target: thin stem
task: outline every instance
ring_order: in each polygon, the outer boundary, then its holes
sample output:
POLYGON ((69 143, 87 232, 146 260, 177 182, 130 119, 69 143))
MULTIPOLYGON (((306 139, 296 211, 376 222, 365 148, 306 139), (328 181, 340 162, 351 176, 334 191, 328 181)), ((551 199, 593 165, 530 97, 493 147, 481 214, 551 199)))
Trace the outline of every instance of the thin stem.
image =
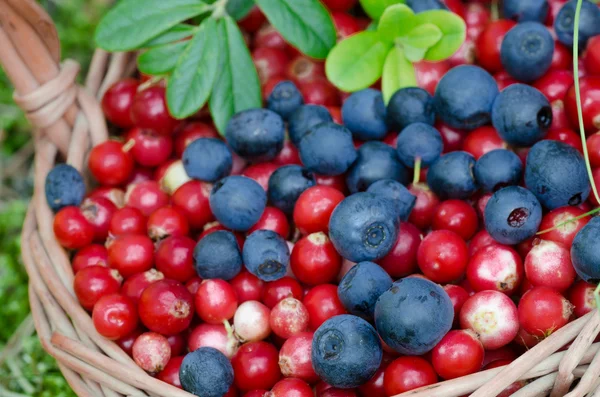
POLYGON ((414 166, 413 185, 415 185, 420 182, 421 167, 422 161, 421 157, 416 157, 415 160, 414 166))
POLYGON ((600 212, 600 207, 583 214, 576 217, 571 218, 552 227, 538 232, 537 231, 536 235, 541 235, 552 231, 560 228, 568 224, 579 220, 585 217, 593 215, 600 212))
POLYGON ((229 0, 219 0, 213 4, 213 10, 212 17, 215 19, 219 19, 227 15, 226 7, 229 0))
POLYGON ((499 1, 497 0, 492 0, 491 7, 491 17, 492 21, 497 21, 499 18, 499 1))

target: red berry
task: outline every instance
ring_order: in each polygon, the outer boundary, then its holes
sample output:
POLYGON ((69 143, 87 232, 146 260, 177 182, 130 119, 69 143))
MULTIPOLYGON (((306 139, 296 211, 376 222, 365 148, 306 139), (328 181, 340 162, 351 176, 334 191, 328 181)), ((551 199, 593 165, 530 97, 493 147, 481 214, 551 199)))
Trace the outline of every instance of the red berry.
POLYGON ((288 57, 285 51, 280 49, 265 47, 258 47, 252 53, 252 58, 258 72, 260 80, 263 84, 273 77, 283 74, 286 68, 288 60, 288 57))
POLYGON ((67 249, 76 250, 87 246, 91 244, 94 238, 94 227, 86 218, 78 207, 70 206, 62 209, 54 216, 53 226, 54 234, 60 245, 67 249))
POLYGON ((192 229, 200 229, 206 224, 215 219, 210 208, 209 202, 209 198, 212 185, 205 182, 193 180, 184 184, 175 191, 172 197, 172 204, 184 214, 189 224, 192 229))
POLYGON ((504 71, 499 71, 501 72, 498 72, 493 76, 497 84, 500 91, 501 91, 505 88, 511 85, 519 83, 520 82, 513 78, 508 73, 504 71))
MULTIPOLYGON (((198 242, 207 235, 220 230, 229 230, 217 222, 213 222, 205 225, 203 231, 198 237, 198 242)), ((233 232, 237 240, 240 250, 242 249, 244 244, 245 238, 240 232, 233 232)))
POLYGON ((130 177, 126 183, 128 185, 142 182, 150 180, 152 180, 154 176, 154 172, 151 168, 135 167, 130 177))
POLYGON ((121 142, 113 141, 106 141, 94 147, 90 152, 88 162, 88 166, 92 174, 98 182, 104 185, 108 185, 112 186, 121 185, 129 179, 134 167, 134 163, 132 155, 127 150, 121 142))
POLYGON ((596 287, 595 285, 588 283, 582 280, 578 280, 571 288, 568 293, 569 301, 574 305, 573 312, 576 317, 581 317, 593 310, 596 310, 596 302, 594 298, 594 291, 596 287))
POLYGON ((185 284, 186 287, 190 293, 195 296, 196 293, 199 288, 200 284, 202 283, 202 279, 200 277, 196 276, 191 279, 185 284))
POLYGON ((295 276, 303 283, 310 285, 316 285, 323 284, 334 281, 342 266, 342 258, 336 250, 331 241, 325 233, 320 232, 313 233, 301 239, 295 244, 290 257, 290 267, 295 276))
POLYGON ((262 26, 256 33, 254 37, 253 44, 254 48, 259 48, 263 47, 274 48, 282 50, 287 50, 289 46, 285 40, 277 30, 271 25, 267 23, 262 26))
POLYGON ((454 311, 454 325, 457 326, 459 325, 459 317, 460 311, 462 307, 470 295, 463 287, 457 285, 449 284, 443 287, 450 299, 453 305, 454 311))
POLYGON ((122 278, 116 270, 101 266, 89 266, 78 272, 74 279, 74 291, 81 305, 87 310, 91 310, 100 298, 107 295, 118 293, 122 282, 122 278))
POLYGON ((472 257, 474 256, 476 252, 483 248, 497 243, 486 230, 482 229, 470 240, 469 245, 469 256, 472 257))
POLYGON ((306 104, 312 104, 326 106, 340 106, 340 100, 337 89, 325 78, 318 78, 311 81, 301 83, 300 87, 299 87, 306 104))
POLYGON ((345 197, 343 193, 333 187, 316 185, 307 189, 299 196, 294 208, 294 222, 303 235, 318 232, 328 232, 329 220, 334 209, 345 197))
POLYGON ((222 352, 227 357, 231 359, 238 349, 239 344, 233 333, 231 327, 226 328, 224 324, 209 324, 203 323, 196 327, 190 334, 188 341, 188 348, 190 352, 194 351, 202 347, 212 347, 222 352))
POLYGON ((154 167, 159 165, 166 161, 170 156, 173 148, 173 142, 170 136, 157 134, 155 131, 138 128, 134 128, 127 133, 126 137, 126 141, 131 141, 133 145, 130 152, 137 163, 146 167, 154 167))
POLYGON ((583 56, 584 65, 587 72, 592 75, 600 75, 600 39, 595 36, 588 40, 585 52, 583 56))
POLYGON ((187 332, 186 335, 182 334, 179 334, 168 336, 167 339, 170 346, 172 355, 175 356, 182 354, 186 348, 187 338, 187 332))
POLYGON ((232 319, 238 306, 237 296, 233 287, 224 280, 215 279, 204 280, 200 286, 195 296, 195 300, 197 313, 202 320, 211 324, 219 324, 226 320, 232 319))
POLYGON ((143 272, 152 268, 154 261, 154 245, 151 239, 143 235, 123 235, 115 237, 108 245, 108 263, 111 268, 117 269, 125 279, 137 273, 143 272))
POLYGON ((508 146, 506 144, 499 135, 495 128, 488 126, 484 126, 476 129, 469 133, 463 143, 463 150, 473 155, 476 160, 485 154, 493 150, 500 149, 504 149, 508 146))
POLYGON ((293 378, 287 378, 281 380, 274 385, 270 392, 265 395, 271 397, 315 397, 312 389, 307 383, 302 380, 293 378))
POLYGON ((474 64, 475 62, 475 44, 473 40, 467 37, 456 52, 449 58, 448 58, 447 62, 453 67, 461 65, 474 64))
POLYGON ((170 236, 186 236, 189 232, 189 226, 186 218, 183 213, 176 208, 170 206, 166 206, 158 209, 149 216, 147 226, 149 236, 156 241, 163 239, 170 236))
POLYGON ((324 5, 330 10, 333 11, 340 11, 344 12, 349 10, 355 5, 357 1, 355 0, 323 0, 324 5))
POLYGON ((600 131, 588 137, 586 142, 587 150, 588 150, 590 163, 593 168, 597 168, 600 167, 600 131))
POLYGON ((531 282, 533 286, 545 286, 563 292, 567 290, 575 280, 576 273, 571 262, 571 258, 570 253, 567 249, 553 241, 540 240, 533 247, 526 257, 524 263, 526 277, 531 282))
POLYGON ((503 68, 500 57, 500 50, 505 34, 516 25, 516 21, 501 19, 492 22, 487 26, 476 41, 476 54, 479 65, 492 73, 494 73, 502 70, 503 68))
POLYGON ((291 337, 285 341, 280 350, 279 355, 279 367, 284 377, 298 378, 310 383, 314 383, 319 379, 312 366, 311 356, 313 333, 309 332, 302 332, 291 337))
POLYGON ((307 309, 301 301, 290 297, 282 300, 273 308, 270 314, 270 325, 273 332, 278 336, 282 338, 287 339, 295 335, 307 330, 309 323, 309 314, 307 309))
POLYGON ((572 54, 571 49, 567 47, 558 41, 555 41, 555 46, 553 54, 552 61, 550 66, 550 70, 572 70, 572 54))
POLYGON ((569 89, 573 84, 573 74, 571 71, 563 70, 551 70, 533 84, 533 86, 543 93, 550 102, 564 99, 569 89))
POLYGON ((94 241, 99 242, 104 242, 108 236, 111 220, 117 209, 113 202, 105 198, 98 197, 96 198, 86 198, 80 206, 82 213, 94 229, 94 241))
POLYGON ((421 236, 420 232, 413 224, 406 222, 401 222, 398 232, 398 236, 395 244, 387 255, 377 261, 377 262, 391 277, 396 278, 404 277, 417 271, 417 254, 419 246, 421 242, 421 236))
POLYGON ((434 213, 432 224, 433 230, 449 230, 454 232, 461 236, 465 241, 470 239, 478 229, 478 219, 476 211, 471 205, 464 201, 460 200, 447 200, 438 205, 434 213))
POLYGON ((324 322, 328 319, 334 316, 347 313, 337 294, 337 286, 330 284, 322 284, 312 288, 306 295, 303 300, 304 305, 308 311, 310 320, 310 325, 311 329, 315 330, 324 322))
POLYGON ((418 249, 417 258, 419 267, 425 276, 436 283, 445 283, 453 281, 461 277, 466 270, 468 258, 468 247, 461 237, 455 233, 447 230, 440 230, 432 232, 423 240, 418 249))
POLYGON ((74 274, 76 274, 81 270, 87 267, 94 266, 99 266, 108 267, 108 253, 105 247, 101 245, 96 244, 92 244, 85 247, 78 251, 74 256, 72 261, 72 265, 74 274))
POLYGON ((440 201, 438 197, 433 193, 425 183, 417 183, 409 186, 409 191, 416 196, 416 201, 409 217, 409 222, 422 230, 426 229, 430 226, 433 219, 435 209, 440 201))
POLYGON ((243 397, 266 397, 268 392, 267 390, 261 390, 255 389, 257 390, 252 390, 244 394, 243 397))
POLYGON ((133 124, 130 113, 133 101, 139 86, 139 81, 133 78, 124 78, 111 85, 105 93, 102 99, 102 109, 107 119, 112 123, 121 128, 128 128, 134 125, 133 124))
POLYGON ((298 299, 302 299, 304 295, 303 290, 298 281, 290 277, 284 277, 278 280, 266 283, 264 287, 261 301, 269 308, 271 309, 280 301, 288 297, 292 297, 298 299))
POLYGON ((292 164, 302 165, 299 155, 299 151, 293 144, 290 140, 285 140, 282 150, 278 154, 272 161, 275 165, 276 164, 280 166, 287 165, 294 165, 292 164))
POLYGON ((466 5, 465 16, 465 21, 467 25, 467 36, 474 40, 476 40, 482 33, 486 27, 489 23, 490 19, 490 12, 488 8, 481 4, 477 3, 469 3, 466 5))
POLYGON ((315 174, 316 181, 318 186, 325 186, 333 188, 344 194, 348 191, 346 184, 345 177, 344 175, 328 176, 323 175, 315 174))
POLYGON ((257 389, 269 389, 274 386, 281 377, 281 373, 278 364, 278 351, 272 344, 260 341, 258 342, 252 342, 242 345, 231 361, 234 371, 234 381, 236 386, 243 391, 247 391, 257 389))
POLYGON ((167 135, 172 133, 175 129, 178 123, 169 113, 165 96, 165 88, 159 85, 147 88, 142 91, 138 92, 134 99, 131 110, 131 116, 136 126, 140 128, 154 131, 160 134, 167 135))
POLYGON ((271 206, 267 206, 264 211, 257 223, 248 230, 248 235, 257 230, 269 230, 273 231, 277 233, 286 240, 290 232, 290 228, 289 223, 286 216, 284 212, 277 208, 271 206))
POLYGON ((130 356, 132 356, 132 351, 133 345, 135 341, 143 332, 142 328, 137 328, 131 333, 117 340, 116 342, 120 348, 130 356))
POLYGON ((246 32, 251 33, 255 32, 266 22, 266 18, 260 9, 255 5, 253 5, 249 12, 245 17, 238 21, 239 26, 243 28, 246 32))
POLYGON ((360 27, 357 22, 355 18, 348 14, 340 12, 335 12, 331 14, 336 29, 338 41, 342 40, 360 31, 360 27))
MULTIPOLYGON (((580 79, 580 84, 581 104, 583 115, 584 126, 587 133, 592 133, 600 129, 600 76, 585 76, 580 79)), ((564 104, 567 116, 572 125, 577 126, 578 124, 577 107, 575 95, 575 89, 573 85, 567 92, 564 104)))
POLYGON ((452 330, 432 349, 432 363, 436 372, 444 379, 448 380, 471 374, 477 372, 481 369, 484 357, 484 348, 474 332, 469 330, 452 330))
POLYGON ((508 246, 497 244, 492 244, 477 251, 469 261, 467 268, 467 279, 475 291, 494 290, 510 295, 517 290, 524 277, 524 273, 523 264, 521 258, 515 250, 508 246))
POLYGON ((130 298, 117 294, 113 294, 102 297, 96 304, 93 311, 92 318, 95 327, 99 334, 110 340, 117 340, 131 333, 136 329, 138 322, 138 316, 135 303, 130 298))
POLYGON ((232 279, 229 282, 234 289, 240 305, 244 302, 253 300, 260 301, 264 290, 265 282, 261 280, 246 270, 243 270, 232 279))
POLYGON ((532 335, 528 333, 521 327, 519 330, 517 335, 514 340, 514 343, 527 349, 529 349, 533 347, 543 340, 542 338, 532 335))
POLYGON ((541 286, 536 287, 524 294, 519 302, 518 311, 519 321, 524 330, 534 336, 541 337, 546 337, 568 323, 573 311, 573 305, 558 292, 548 287, 541 286))
POLYGON ((269 162, 259 163, 251 165, 244 169, 242 175, 246 176, 253 179, 261 185, 266 192, 268 189, 268 182, 271 176, 279 167, 279 165, 269 162))
POLYGON ((127 206, 139 209, 144 216, 150 216, 155 211, 169 204, 169 196, 163 191, 162 191, 158 182, 152 181, 147 181, 128 186, 125 198, 127 206))
POLYGON ((358 392, 360 396, 379 397, 387 397, 384 385, 384 376, 387 363, 382 363, 382 364, 375 374, 365 383, 358 387, 358 392))
POLYGON ((451 66, 447 61, 435 62, 421 61, 414 64, 418 86, 426 90, 432 95, 434 95, 437 84, 446 73, 450 70, 451 66))
POLYGON ((158 379, 162 381, 178 388, 182 389, 182 388, 179 376, 179 371, 184 358, 184 356, 180 356, 178 357, 172 357, 164 368, 157 376, 158 379))
POLYGON ((592 218, 588 216, 567 223, 562 226, 555 228, 557 226, 584 214, 586 212, 576 207, 568 206, 566 207, 562 207, 551 211, 544 216, 540 225, 540 231, 549 230, 547 229, 556 228, 540 236, 544 238, 544 239, 553 241, 557 243, 562 244, 565 248, 570 249, 574 238, 577 234, 592 218))
POLYGON ((186 287, 176 281, 164 279, 156 282, 148 286, 143 292, 139 301, 138 308, 141 321, 149 330, 165 335, 173 335, 181 333, 189 327, 194 313, 193 297, 186 287))
POLYGON ((437 121, 435 125, 436 129, 439 131, 442 138, 443 144, 443 153, 448 153, 453 151, 457 151, 462 149, 463 143, 468 133, 469 132, 465 131, 451 127, 440 121, 437 121))
POLYGON ((122 189, 108 186, 102 186, 104 187, 99 187, 93 190, 89 193, 88 198, 95 198, 100 197, 105 198, 109 200, 119 208, 121 208, 126 204, 124 199, 125 193, 122 189))
POLYGON ((261 303, 253 300, 242 303, 237 309, 234 316, 233 322, 236 334, 241 341, 246 342, 253 342, 262 340, 267 338, 271 332, 270 320, 271 310, 261 303))
POLYGON ((389 364, 385 371, 384 380, 384 385, 387 395, 391 396, 418 388, 436 383, 438 378, 431 364, 421 357, 411 356, 405 356, 396 359, 389 364))
POLYGON ((573 131, 569 129, 562 129, 556 128, 558 129, 553 129, 548 132, 545 138, 547 140, 553 140, 562 142, 571 145, 581 153, 583 153, 583 147, 581 141, 581 137, 573 131))
POLYGON ((325 77, 324 64, 316 61, 305 56, 299 55, 291 60, 287 67, 286 76, 297 84, 302 84, 313 81, 317 79, 321 79, 325 77))
POLYGON ((133 345, 132 352, 133 357, 136 364, 146 371, 153 374, 161 371, 165 368, 171 357, 171 350, 167 338, 155 332, 148 332, 139 336, 133 345))
POLYGON ((174 142, 175 154, 177 158, 181 158, 186 147, 195 140, 201 138, 220 138, 219 134, 213 126, 202 122, 193 121, 188 123, 178 130, 174 136, 174 142))
POLYGON ((112 236, 117 236, 125 234, 145 234, 147 221, 146 218, 139 209, 131 207, 126 207, 117 210, 113 215, 110 221, 109 231, 112 236))
POLYGON ((186 236, 170 236, 160 242, 155 255, 156 268, 165 275, 166 278, 175 280, 184 283, 193 278, 196 274, 194 266, 193 251, 197 242, 186 236))
POLYGON ((318 394, 318 397, 356 397, 358 396, 356 392, 354 390, 356 389, 344 389, 332 388, 328 388, 320 394, 318 394))

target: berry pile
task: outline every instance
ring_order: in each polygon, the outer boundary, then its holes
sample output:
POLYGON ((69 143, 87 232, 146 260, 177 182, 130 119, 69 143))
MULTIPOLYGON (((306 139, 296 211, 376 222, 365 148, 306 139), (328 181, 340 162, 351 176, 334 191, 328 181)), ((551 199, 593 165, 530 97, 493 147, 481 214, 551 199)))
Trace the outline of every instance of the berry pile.
MULTIPOLYGON (((73 254, 74 292, 101 335, 118 343, 146 372, 199 396, 291 397, 388 396, 506 364, 573 319, 596 309, 592 293, 600 276, 600 219, 587 213, 599 204, 591 189, 578 135, 577 105, 570 58, 575 0, 504 0, 501 20, 493 20, 483 1, 406 1, 416 11, 446 7, 466 19, 469 37, 457 54, 445 62, 416 64, 418 86, 398 90, 386 105, 377 87, 349 94, 339 92, 326 80, 323 64, 299 54, 267 22, 256 8, 240 23, 253 45, 252 56, 262 83, 265 108, 241 111, 230 120, 222 138, 203 110, 188 120, 175 120, 167 110, 164 85, 143 77, 123 79, 111 86, 102 99, 103 112, 114 127, 114 138, 91 149, 88 167, 97 185, 88 192, 81 173, 66 163, 56 166, 46 178, 46 198, 55 215, 53 228, 58 242, 73 254)), ((585 0, 580 27, 580 79, 586 142, 596 184, 600 183, 600 106, 600 36, 600 8, 585 0)), ((366 28, 367 21, 354 16, 355 0, 323 0, 332 12, 340 39, 366 28)), ((523 386, 520 381, 505 391, 506 396, 523 386)))

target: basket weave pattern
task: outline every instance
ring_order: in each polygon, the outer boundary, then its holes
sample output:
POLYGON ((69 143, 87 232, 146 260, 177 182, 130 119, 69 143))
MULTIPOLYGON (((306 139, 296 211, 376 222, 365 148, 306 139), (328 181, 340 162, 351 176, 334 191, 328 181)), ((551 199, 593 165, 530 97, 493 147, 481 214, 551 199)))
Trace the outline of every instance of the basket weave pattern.
MULTIPOLYGON (((15 86, 14 100, 26 113, 33 127, 36 152, 34 171, 34 194, 22 230, 22 256, 30 278, 29 297, 36 329, 44 347, 58 362, 65 377, 79 397, 151 396, 192 397, 192 395, 149 376, 135 364, 133 360, 115 344, 97 333, 89 315, 79 304, 73 292, 73 273, 68 253, 56 242, 52 227, 53 214, 48 206, 44 194, 44 182, 47 174, 57 161, 63 160, 84 173, 87 153, 91 147, 107 139, 108 131, 98 100, 111 84, 135 71, 135 53, 110 54, 96 50, 84 88, 74 83, 80 68, 72 59, 60 63, 60 45, 54 24, 42 8, 32 0, 0 0, 0 63, 15 86)), ((494 397, 517 379, 532 381, 513 395, 517 397, 550 396, 600 396, 600 343, 593 343, 600 330, 600 314, 595 311, 568 324, 507 366, 489 370, 405 393, 401 396, 426 397, 457 397, 471 393, 476 397, 494 397), (573 381, 580 378, 578 385, 569 393, 573 381), (570 342, 568 350, 555 353, 570 342)))

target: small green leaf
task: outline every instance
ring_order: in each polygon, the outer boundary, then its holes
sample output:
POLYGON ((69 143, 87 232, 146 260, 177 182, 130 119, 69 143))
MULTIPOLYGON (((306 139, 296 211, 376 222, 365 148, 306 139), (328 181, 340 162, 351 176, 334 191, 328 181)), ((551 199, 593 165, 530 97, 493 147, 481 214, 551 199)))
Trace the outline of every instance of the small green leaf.
POLYGON ((175 67, 179 58, 188 44, 188 42, 177 42, 153 48, 145 52, 138 57, 138 69, 143 73, 151 75, 161 75, 170 73, 175 67))
POLYGON ((463 19, 456 14, 443 10, 431 10, 417 14, 416 18, 419 25, 426 24, 434 24, 441 30, 443 37, 433 46, 426 52, 425 59, 429 61, 440 61, 448 58, 454 54, 460 47, 463 43, 466 37, 466 25, 463 19))
POLYGON ((401 37, 398 40, 404 45, 420 49, 428 49, 438 43, 443 36, 442 31, 435 24, 428 23, 417 26, 408 33, 408 35, 401 37))
POLYGON ((397 4, 404 4, 407 0, 360 0, 360 3, 365 12, 374 20, 378 20, 383 14, 386 9, 390 6, 397 4))
POLYGON ((376 21, 371 21, 371 22, 367 27, 365 30, 368 31, 377 31, 378 29, 378 22, 376 21))
POLYGON ((418 48, 407 45, 405 45, 404 47, 403 45, 404 54, 407 60, 414 63, 423 60, 427 51, 427 48, 418 48))
POLYGON ((132 50, 139 48, 145 43, 183 21, 193 17, 209 10, 208 6, 200 0, 145 0, 141 2, 137 0, 123 0, 111 9, 100 22, 95 33, 95 40, 98 47, 111 52, 132 50))
POLYGON ((379 22, 378 31, 383 39, 393 43, 396 38, 408 35, 417 25, 417 21, 414 12, 407 6, 403 4, 399 4, 391 6, 386 9, 379 22))
POLYGON ((184 24, 178 24, 147 42, 140 47, 144 48, 148 48, 160 46, 171 43, 179 41, 192 36, 197 29, 197 27, 192 25, 184 24))
POLYGON ((377 81, 381 75, 387 53, 392 45, 382 40, 377 32, 363 32, 354 35, 340 42, 333 48, 328 57, 325 65, 327 78, 336 86, 343 91, 352 92, 360 90, 368 87, 377 81))
POLYGON ((262 107, 262 101, 260 84, 256 70, 241 32, 231 17, 227 16, 217 22, 217 36, 219 40, 219 54, 218 74, 214 84, 209 104, 215 125, 222 135, 230 118, 235 114, 243 110, 262 107))
POLYGON ((270 22, 282 35, 285 39, 304 54, 317 59, 325 59, 330 50, 336 43, 337 37, 335 28, 331 17, 329 13, 319 0, 256 0, 257 4, 270 22))
POLYGON ((239 20, 243 18, 248 14, 252 7, 255 3, 254 0, 229 0, 226 6, 226 9, 229 15, 231 15, 235 20, 239 20))
POLYGON ((206 103, 215 80, 218 64, 218 56, 219 52, 216 22, 213 18, 208 18, 202 24, 181 55, 171 76, 168 81, 166 93, 167 101, 170 112, 175 118, 182 119, 194 114, 206 103))
POLYGON ((402 88, 414 86, 417 86, 417 82, 414 67, 411 62, 407 60, 401 47, 396 46, 390 50, 385 61, 382 78, 382 91, 385 103, 388 103, 391 98, 396 91, 402 88))

